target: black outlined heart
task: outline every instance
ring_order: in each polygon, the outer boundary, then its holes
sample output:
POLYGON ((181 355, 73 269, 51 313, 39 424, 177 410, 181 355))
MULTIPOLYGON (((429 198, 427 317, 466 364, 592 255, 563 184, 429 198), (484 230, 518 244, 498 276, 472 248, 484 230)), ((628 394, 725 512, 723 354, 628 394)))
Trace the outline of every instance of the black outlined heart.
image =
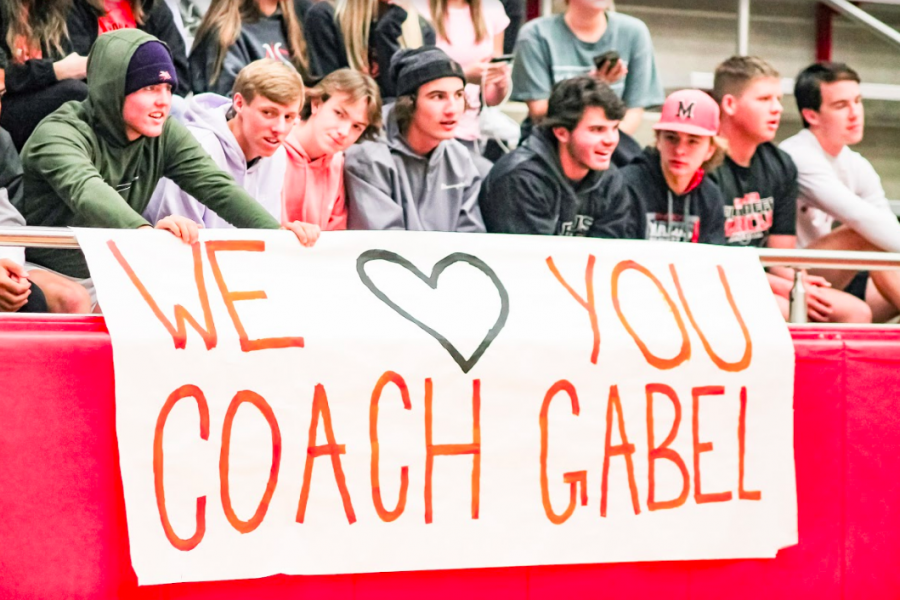
POLYGON ((364 252, 357 258, 357 272, 362 282, 374 295, 404 318, 413 323, 438 341, 466 374, 471 370, 503 328, 509 313, 509 296, 502 283, 492 269, 477 257, 463 253, 454 253, 447 256, 434 265, 430 276, 426 275, 408 260, 400 255, 390 251, 377 249, 364 252), (476 268, 490 279, 500 296, 501 308, 499 316, 476 350, 467 360, 448 339, 432 328, 417 319, 390 299, 372 280, 364 269, 369 262, 378 260, 385 261, 401 266, 433 289, 437 289, 438 280, 441 274, 448 266, 460 262, 476 268))

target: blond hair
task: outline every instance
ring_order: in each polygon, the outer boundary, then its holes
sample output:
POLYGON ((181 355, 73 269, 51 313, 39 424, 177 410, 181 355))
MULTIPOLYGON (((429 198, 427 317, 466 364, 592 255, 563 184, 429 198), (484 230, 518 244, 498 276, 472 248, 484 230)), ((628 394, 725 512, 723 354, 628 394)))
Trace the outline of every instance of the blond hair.
POLYGON ((232 89, 232 94, 240 94, 249 104, 258 95, 266 98, 278 104, 285 105, 297 101, 304 102, 304 87, 301 76, 293 67, 281 61, 267 58, 251 62, 238 73, 232 89))
POLYGON ((753 56, 733 56, 722 63, 716 68, 712 95, 717 102, 721 103, 725 95, 740 96, 748 85, 758 78, 780 78, 779 72, 766 61, 761 58, 753 56))
MULTIPOLYGON (((345 46, 348 64, 353 69, 368 74, 372 74, 372 67, 369 63, 369 40, 373 21, 377 15, 378 4, 379 0, 335 0, 335 19, 341 32, 345 46)), ((422 33, 419 23, 419 13, 412 7, 405 7, 408 16, 401 26, 402 33, 398 41, 401 48, 416 48, 423 45, 422 33)), ((389 64, 383 64, 382 69, 389 70, 389 64)))
MULTIPOLYGON (((263 17, 256 0, 212 0, 209 8, 203 18, 193 44, 192 51, 205 41, 208 36, 216 35, 216 55, 209 83, 215 83, 220 75, 227 50, 238 39, 242 21, 256 21, 263 17)), ((292 64, 301 73, 306 73, 308 64, 306 42, 299 19, 294 8, 294 0, 278 0, 278 5, 287 27, 287 38, 292 64)))
POLYGON ((382 101, 377 83, 370 76, 355 70, 344 68, 333 72, 324 78, 315 86, 308 91, 305 103, 301 113, 301 120, 306 121, 312 116, 312 104, 316 101, 323 103, 333 96, 341 94, 346 95, 352 104, 366 98, 368 126, 359 139, 375 139, 382 125, 382 101))
POLYGON ((0 13, 7 24, 6 44, 11 54, 11 63, 19 62, 15 54, 17 38, 25 41, 28 45, 40 47, 41 42, 45 42, 47 48, 54 50, 60 55, 64 54, 62 43, 68 36, 66 18, 72 7, 72 0, 59 0, 47 3, 39 10, 35 10, 36 0, 3 0, 0 6, 0 13))

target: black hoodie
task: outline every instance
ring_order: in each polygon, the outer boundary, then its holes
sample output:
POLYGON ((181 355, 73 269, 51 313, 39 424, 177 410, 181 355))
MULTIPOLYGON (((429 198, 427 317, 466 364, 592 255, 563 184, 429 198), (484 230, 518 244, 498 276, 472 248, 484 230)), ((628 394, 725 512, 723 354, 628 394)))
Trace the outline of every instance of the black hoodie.
POLYGON ((498 161, 482 184, 479 201, 487 232, 579 236, 626 239, 639 239, 643 232, 634 200, 623 184, 621 176, 614 168, 610 171, 592 171, 581 181, 576 183, 566 177, 560 165, 557 142, 551 131, 538 126, 521 146, 498 161))
POLYGON ((620 171, 625 184, 638 203, 643 220, 643 238, 653 241, 674 241, 725 245, 724 226, 724 199, 717 185, 700 171, 684 195, 676 195, 670 190, 662 172, 660 154, 655 148, 649 147, 637 159, 620 171))

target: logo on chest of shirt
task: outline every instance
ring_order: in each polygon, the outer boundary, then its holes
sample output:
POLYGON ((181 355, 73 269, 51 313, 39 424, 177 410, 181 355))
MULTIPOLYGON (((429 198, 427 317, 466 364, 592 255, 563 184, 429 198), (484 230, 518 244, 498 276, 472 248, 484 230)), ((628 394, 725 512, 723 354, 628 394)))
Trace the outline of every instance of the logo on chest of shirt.
POLYGON ((669 214, 651 212, 646 214, 647 224, 647 240, 654 241, 689 242, 694 243, 699 242, 700 222, 699 216, 691 215, 685 217, 681 215, 672 215, 670 221, 669 214))
POLYGON ((123 197, 127 195, 130 191, 134 183, 140 179, 136 176, 129 180, 126 180, 115 186, 116 191, 123 197))
POLYGON ((732 206, 725 206, 725 235, 729 243, 744 243, 763 238, 771 228, 773 224, 774 206, 774 197, 761 198, 758 192, 751 192, 739 198, 734 198, 732 206))
POLYGON ((576 215, 574 221, 570 221, 561 223, 559 235, 564 236, 577 236, 582 237, 586 235, 592 226, 594 219, 593 217, 586 215, 576 215))
POLYGON ((281 42, 273 44, 265 43, 262 45, 264 49, 266 58, 277 60, 290 64, 289 53, 283 46, 281 42))

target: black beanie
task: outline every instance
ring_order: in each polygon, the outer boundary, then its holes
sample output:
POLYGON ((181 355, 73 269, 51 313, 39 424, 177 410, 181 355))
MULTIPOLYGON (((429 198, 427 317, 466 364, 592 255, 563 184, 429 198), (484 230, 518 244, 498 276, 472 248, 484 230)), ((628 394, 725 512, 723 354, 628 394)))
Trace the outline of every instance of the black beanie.
POLYGON ((465 85, 466 79, 462 67, 448 56, 444 51, 434 46, 424 46, 414 49, 403 49, 396 52, 391 60, 390 73, 391 80, 395 83, 396 96, 402 96, 415 93, 420 86, 431 81, 448 77, 458 77, 465 85))
POLYGON ((125 89, 124 93, 126 96, 145 87, 165 83, 171 84, 173 88, 178 85, 177 74, 169 50, 163 43, 153 40, 143 44, 134 52, 128 66, 125 82, 125 89))

